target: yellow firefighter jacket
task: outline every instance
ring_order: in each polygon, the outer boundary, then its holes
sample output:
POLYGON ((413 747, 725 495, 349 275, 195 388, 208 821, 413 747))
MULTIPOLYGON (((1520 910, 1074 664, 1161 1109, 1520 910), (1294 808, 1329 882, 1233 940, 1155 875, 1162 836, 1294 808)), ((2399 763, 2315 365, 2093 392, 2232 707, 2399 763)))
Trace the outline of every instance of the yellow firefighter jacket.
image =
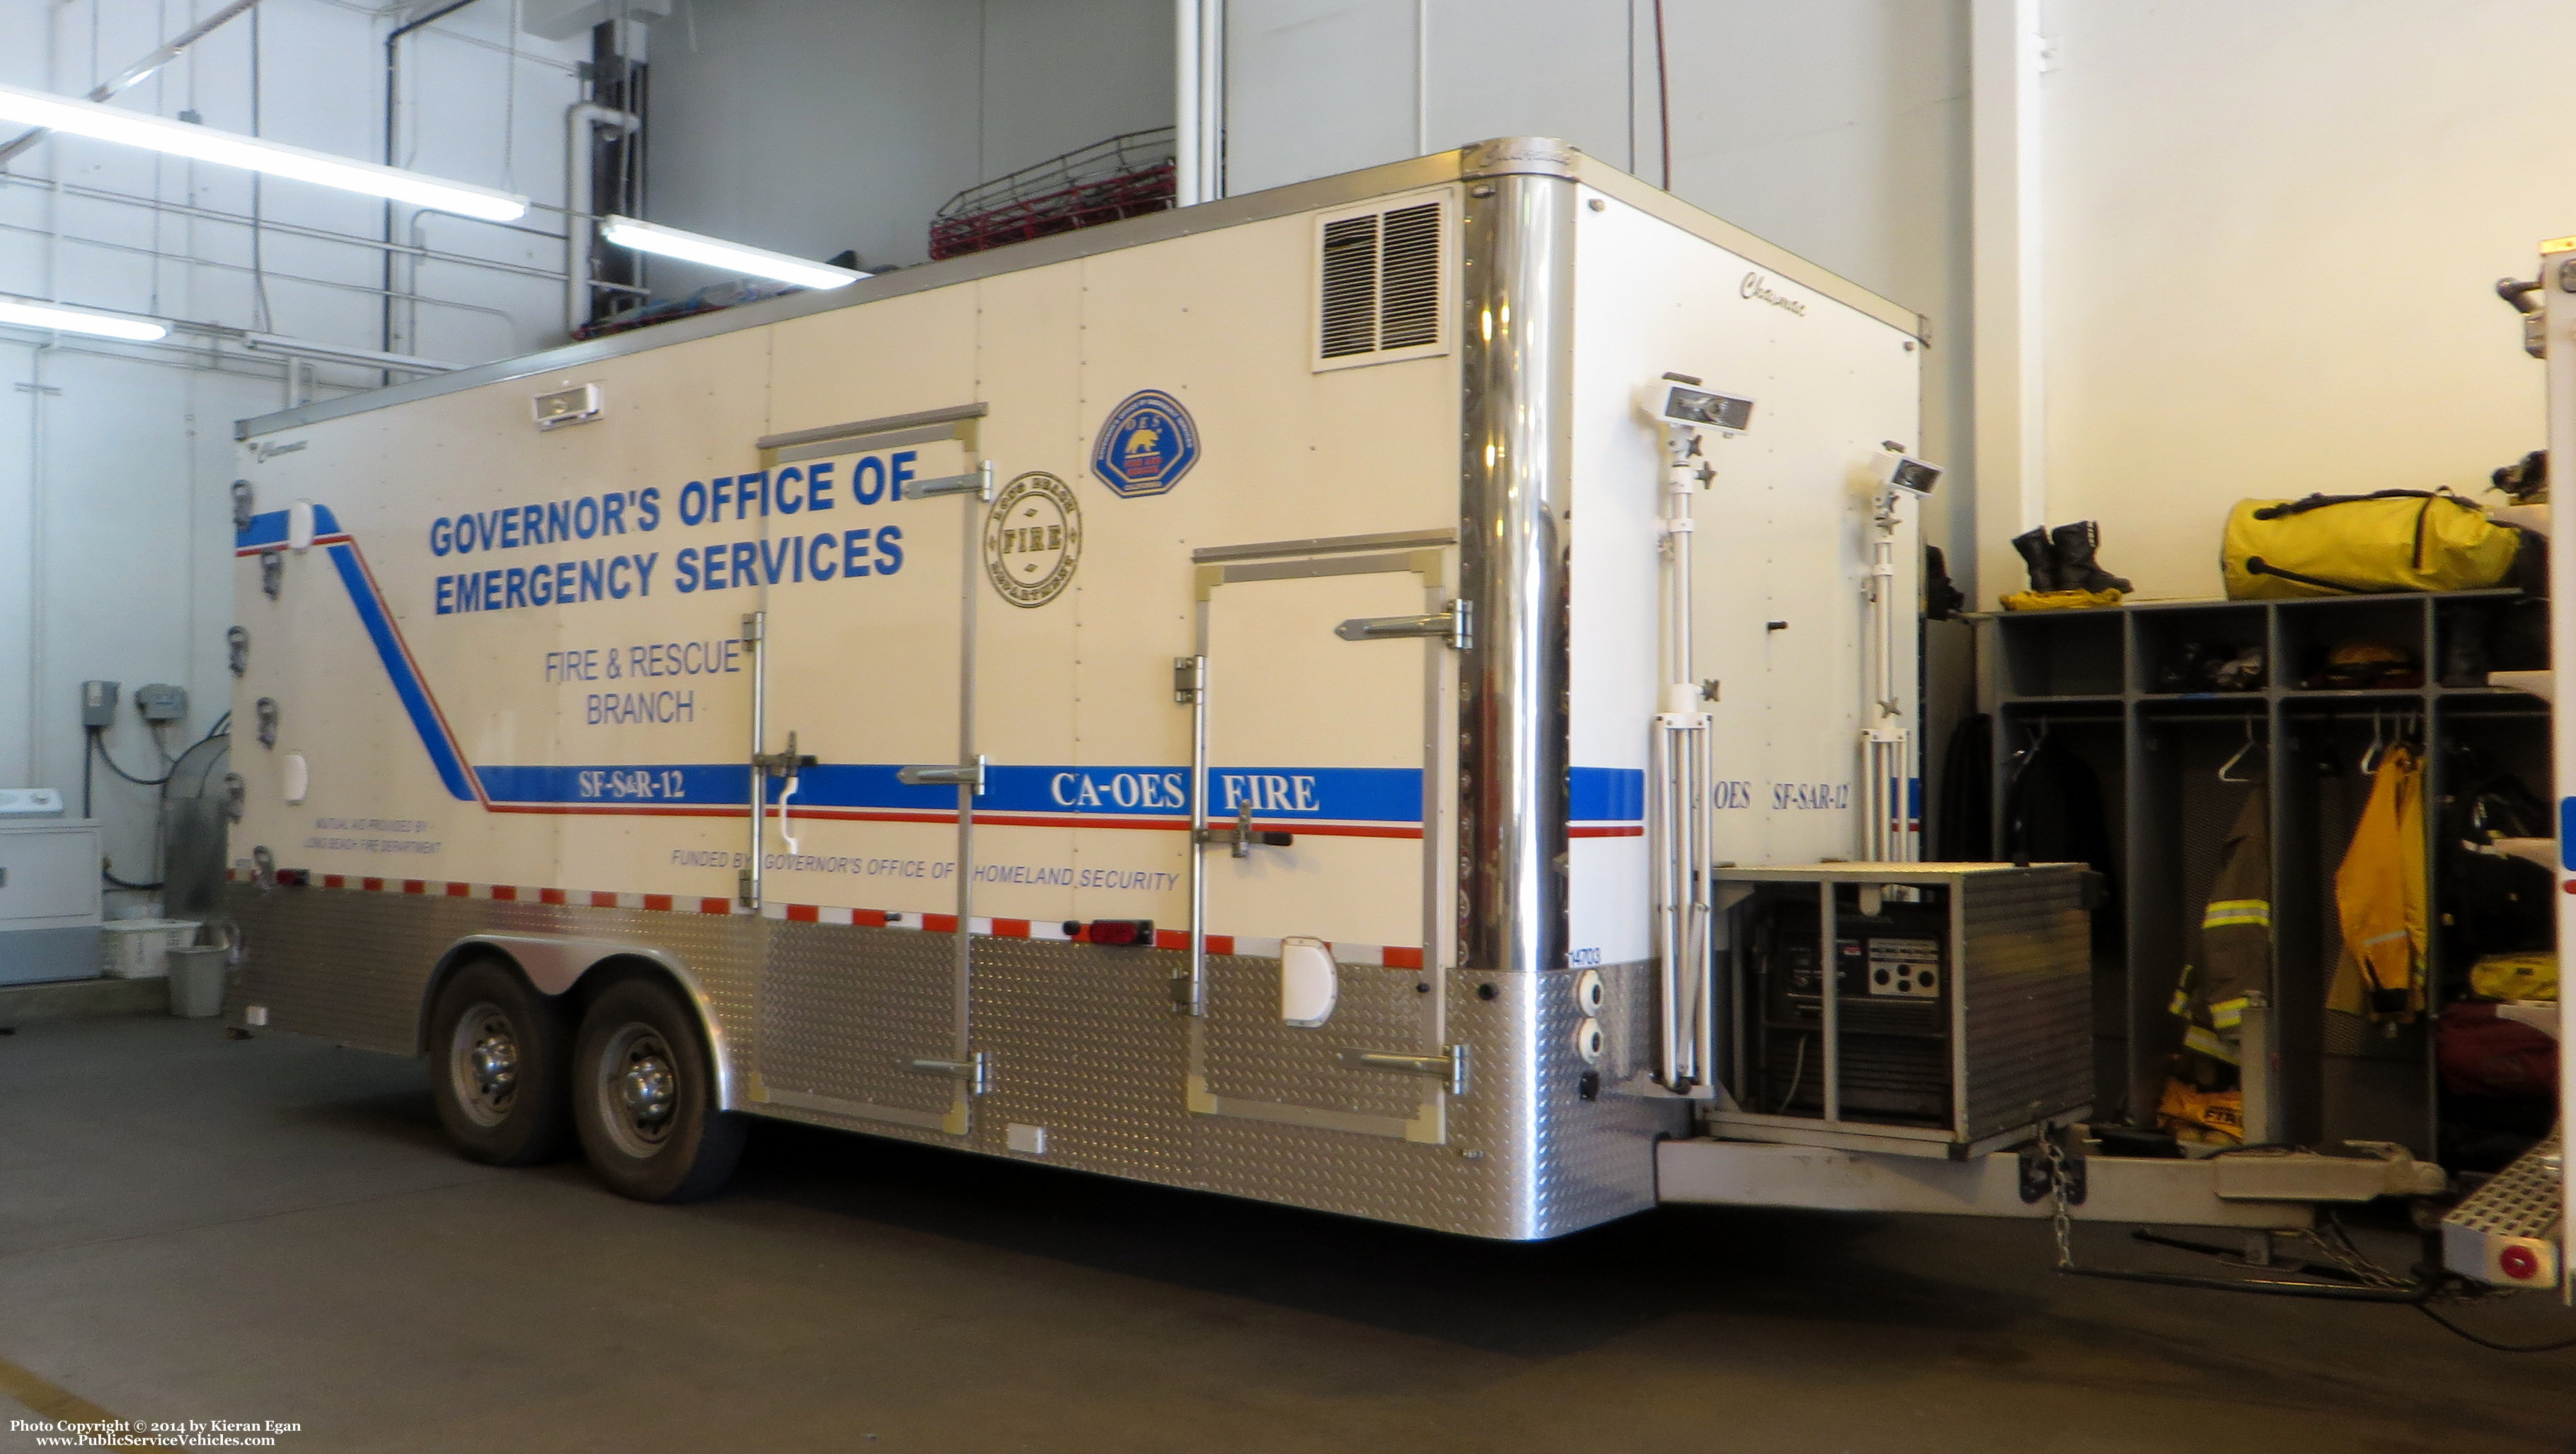
POLYGON ((2410 1020, 2423 1009, 2427 937, 2426 874, 2422 760, 2409 748, 2388 749, 2376 771, 2370 796, 2336 876, 2336 897, 2343 947, 2327 1003, 2332 1010, 2386 1020, 2410 1020))

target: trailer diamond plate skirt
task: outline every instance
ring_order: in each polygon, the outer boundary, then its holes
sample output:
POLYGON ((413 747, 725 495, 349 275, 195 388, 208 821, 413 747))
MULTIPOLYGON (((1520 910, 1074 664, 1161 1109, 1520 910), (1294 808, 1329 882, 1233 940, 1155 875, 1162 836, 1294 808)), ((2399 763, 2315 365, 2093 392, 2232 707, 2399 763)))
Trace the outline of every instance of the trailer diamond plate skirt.
POLYGON ((944 1055, 948 935, 716 915, 236 884, 230 900, 247 952, 226 1013, 236 1026, 258 1005, 269 1028, 392 1053, 418 1054, 434 978, 471 935, 550 936, 631 946, 638 969, 684 976, 722 1049, 736 1110, 1003 1156, 1012 1123, 1046 1128, 1044 1161, 1071 1168, 1493 1238, 1536 1239, 1574 1231, 1654 1204, 1654 1140, 1684 1130, 1683 1102, 1622 1094, 1647 1069, 1652 989, 1645 965, 1606 969, 1605 1045, 1598 1065, 1581 1058, 1573 975, 1445 972, 1449 1043, 1467 1046, 1472 1070, 1463 1096, 1436 1078, 1350 1066, 1341 1050, 1426 1051, 1434 972, 1350 967, 1343 1008, 1312 1030, 1276 1021, 1276 961, 1246 956, 1215 957, 1211 1017, 1198 1021, 1172 1013, 1169 985, 1185 954, 1042 940, 979 938, 974 949, 973 1046, 987 1058, 989 1091, 963 1098, 957 1080, 912 1070, 911 1060, 944 1055), (1219 1109, 1192 1110, 1193 1028, 1205 1037, 1195 1063, 1219 1109), (1241 1106, 1311 1108, 1319 1123, 1241 1110, 1241 1106), (1429 1108, 1441 1139, 1407 1139, 1429 1108), (960 1098, 969 1101, 962 1134, 942 1129, 960 1098))

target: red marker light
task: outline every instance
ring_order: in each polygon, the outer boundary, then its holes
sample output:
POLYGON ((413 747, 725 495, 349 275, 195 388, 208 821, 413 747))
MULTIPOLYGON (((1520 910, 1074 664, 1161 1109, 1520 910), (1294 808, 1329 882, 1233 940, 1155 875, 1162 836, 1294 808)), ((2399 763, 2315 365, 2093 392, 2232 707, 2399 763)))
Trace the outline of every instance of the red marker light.
POLYGON ((2497 1260, 2499 1270, 2514 1280, 2527 1281, 2537 1276, 2540 1270, 2540 1259, 2530 1247, 2519 1245, 2513 1245, 2500 1250, 2497 1260))
POLYGON ((1153 927, 1151 920, 1104 920, 1090 921, 1082 937, 1094 945, 1129 946, 1152 943, 1153 927))

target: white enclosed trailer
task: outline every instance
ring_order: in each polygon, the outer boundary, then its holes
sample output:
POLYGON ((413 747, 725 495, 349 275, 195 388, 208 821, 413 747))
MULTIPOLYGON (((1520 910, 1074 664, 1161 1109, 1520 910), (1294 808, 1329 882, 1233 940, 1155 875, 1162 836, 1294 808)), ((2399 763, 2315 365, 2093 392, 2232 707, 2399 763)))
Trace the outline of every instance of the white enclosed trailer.
MULTIPOLYGON (((655 1198, 710 1190, 753 1113, 1492 1237, 1544 1238, 1655 1202, 1658 1143, 1731 1111, 1744 1138, 1786 1140, 1815 1081, 1802 1051, 1785 1095, 1742 1106, 1720 1085, 1746 1051, 1726 968, 1742 957, 1722 867, 1914 858, 1916 505, 1885 476, 1918 431, 1918 317, 1553 141, 1516 139, 988 252, 246 421, 237 499, 243 797, 231 894, 243 950, 232 1021, 431 1058, 443 1120, 471 1155, 531 1160, 574 1123, 613 1185, 655 1198), (1672 378, 1719 395, 1698 431, 1665 422, 1672 378)), ((2026 954, 1999 983, 2044 1062, 2016 1127, 2080 1114, 2087 1060, 2080 922, 2061 872, 2028 922, 2071 952, 2026 954)), ((1960 1105, 1903 1149, 1956 1158, 2002 1141, 1960 1105)), ((1938 898, 1896 874, 1864 904, 1938 898)))

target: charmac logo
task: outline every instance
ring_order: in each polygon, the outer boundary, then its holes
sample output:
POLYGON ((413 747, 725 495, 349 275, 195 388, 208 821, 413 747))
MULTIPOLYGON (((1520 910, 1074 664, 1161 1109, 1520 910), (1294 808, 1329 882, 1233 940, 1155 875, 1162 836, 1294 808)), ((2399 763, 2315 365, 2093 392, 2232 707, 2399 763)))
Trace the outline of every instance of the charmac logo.
POLYGON ((1785 295, 1773 289, 1764 275, 1756 271, 1745 274, 1740 287, 1740 296, 1745 299, 1761 301, 1786 310, 1798 316, 1805 316, 1806 301, 1785 295))

